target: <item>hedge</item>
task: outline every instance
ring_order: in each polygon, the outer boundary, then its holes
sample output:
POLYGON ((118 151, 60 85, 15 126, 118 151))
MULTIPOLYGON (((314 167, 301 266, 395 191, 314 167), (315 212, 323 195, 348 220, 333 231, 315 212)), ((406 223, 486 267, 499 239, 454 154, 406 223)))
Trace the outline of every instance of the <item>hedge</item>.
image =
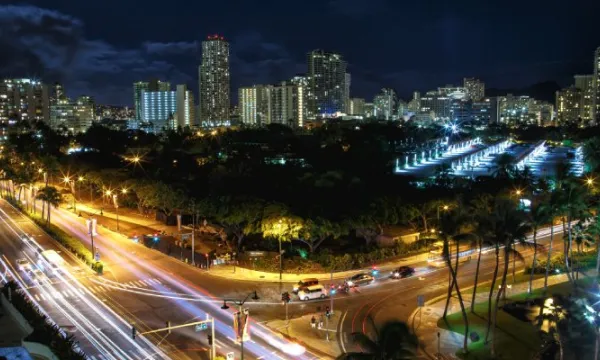
POLYGON ((19 209, 23 214, 28 215, 30 219, 31 219, 54 239, 60 243, 71 252, 81 259, 94 270, 99 274, 102 274, 103 270, 103 263, 99 261, 95 261, 91 251, 76 238, 67 233, 54 224, 47 224, 46 220, 37 214, 33 214, 23 209, 22 206, 11 199, 7 199, 11 204, 19 209))

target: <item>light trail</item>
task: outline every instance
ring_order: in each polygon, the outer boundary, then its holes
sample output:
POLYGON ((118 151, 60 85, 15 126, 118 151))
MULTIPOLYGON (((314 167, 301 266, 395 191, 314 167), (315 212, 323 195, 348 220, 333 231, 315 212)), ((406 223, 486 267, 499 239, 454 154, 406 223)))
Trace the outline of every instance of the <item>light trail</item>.
MULTIPOLYGON (((111 239, 106 235, 99 233, 95 238, 96 243, 112 244, 112 247, 104 246, 103 254, 137 277, 143 278, 150 274, 177 288, 185 293, 197 298, 211 298, 211 303, 205 301, 201 303, 207 306, 206 310, 190 303, 188 299, 170 299, 179 307, 183 309, 193 317, 206 316, 207 313, 215 319, 215 331, 227 338, 231 338, 235 336, 232 326, 233 322, 233 309, 226 313, 217 305, 223 302, 183 279, 178 279, 167 274, 165 270, 155 265, 150 265, 143 262, 131 262, 130 254, 120 254, 121 250, 118 246, 114 246, 115 239, 111 239), (140 271, 140 267, 145 271, 140 271)), ((281 338, 273 331, 251 320, 253 334, 274 348, 299 359, 311 359, 315 356, 307 356, 311 354, 298 344, 281 338), (299 354, 301 349, 308 354, 299 354)), ((83 231, 84 226, 73 227, 72 223, 79 224, 78 218, 74 215, 60 209, 55 211, 54 221, 84 242, 89 244, 90 240, 87 232, 83 231), (66 220, 66 216, 74 217, 74 221, 66 220)), ((255 342, 244 342, 244 349, 257 357, 263 356, 268 359, 273 357, 272 351, 255 342)), ((171 291, 162 284, 152 284, 153 288, 161 292, 171 291)), ((122 241, 118 237, 116 241, 122 241)), ((253 304, 250 301, 247 305, 253 304)))
MULTIPOLYGON (((61 267, 60 271, 55 274, 64 285, 75 294, 90 309, 119 334, 121 340, 125 339, 144 359, 154 358, 155 354, 164 358, 168 358, 161 350, 156 347, 144 337, 140 337, 144 342, 152 351, 151 353, 141 346, 131 338, 129 334, 124 331, 116 324, 97 306, 85 296, 81 292, 85 292, 113 316, 127 328, 131 327, 128 323, 104 304, 88 290, 79 283, 67 269, 61 267), (73 283, 78 284, 78 288, 74 287, 73 283)), ((100 331, 96 333, 100 338, 91 337, 92 332, 86 331, 82 324, 89 326, 95 329, 99 328, 90 322, 90 320, 71 304, 64 300, 62 296, 55 296, 56 290, 48 277, 45 274, 42 279, 44 284, 39 287, 43 294, 51 300, 59 311, 73 323, 86 337, 104 355, 109 353, 104 346, 107 346, 120 357, 117 358, 133 359, 126 353, 106 335, 100 331), (65 308, 70 310, 71 314, 67 313, 65 308), (55 300, 57 297, 61 305, 55 300)), ((1 217, 6 226, 20 239, 25 233, 15 221, 6 214, 5 210, 0 209, 0 212, 6 217, 1 217), (11 226, 6 219, 8 219, 21 231, 20 233, 11 226)), ((44 249, 31 237, 28 241, 31 247, 32 242, 39 250, 44 249)), ((36 305, 41 308, 41 306, 29 292, 29 296, 36 305)), ((37 262, 27 255, 25 252, 25 256, 29 259, 33 266, 37 262)), ((41 258, 40 261, 46 261, 41 258)))

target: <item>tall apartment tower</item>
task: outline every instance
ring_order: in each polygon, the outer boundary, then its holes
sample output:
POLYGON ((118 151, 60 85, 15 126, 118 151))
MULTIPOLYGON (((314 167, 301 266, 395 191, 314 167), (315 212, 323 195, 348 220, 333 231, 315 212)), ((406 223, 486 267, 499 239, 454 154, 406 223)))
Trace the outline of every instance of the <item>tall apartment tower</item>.
POLYGON ((155 92, 160 91, 162 92, 171 90, 171 83, 162 81, 155 79, 148 81, 141 81, 133 83, 134 108, 135 114, 135 118, 138 122, 141 121, 143 116, 142 111, 142 92, 147 91, 155 92))
POLYGON ((176 88, 176 122, 175 126, 183 128, 189 127, 193 127, 195 124, 195 110, 194 97, 192 92, 188 90, 186 85, 177 85, 176 88))
POLYGON ((212 35, 202 42, 202 60, 199 69, 199 97, 200 121, 220 121, 229 119, 230 103, 230 79, 229 56, 229 43, 222 36, 216 35, 212 35))
POLYGON ((30 79, 4 79, 0 84, 0 122, 7 122, 12 119, 17 122, 24 121, 31 123, 35 121, 43 121, 49 124, 49 112, 50 108, 49 99, 49 87, 38 81, 30 79))
POLYGON ((307 75, 308 85, 307 102, 308 106, 307 108, 309 117, 326 116, 345 111, 346 101, 346 71, 347 65, 340 54, 326 52, 322 50, 313 50, 307 54, 307 62, 308 68, 307 75))
POLYGON ((350 109, 350 92, 351 80, 351 76, 349 73, 345 73, 345 79, 344 88, 345 92, 344 93, 344 113, 348 114, 350 109))
POLYGON ((600 47, 598 47, 595 52, 594 57, 594 67, 593 86, 593 94, 594 92, 593 99, 592 118, 596 124, 600 123, 600 47))
POLYGON ((485 96, 485 86, 484 82, 483 82, 478 79, 474 78, 464 78, 463 85, 466 90, 467 94, 470 99, 474 101, 478 101, 482 100, 485 96))
POLYGON ((239 98, 239 110, 242 123, 250 125, 266 125, 272 123, 273 107, 272 103, 273 97, 273 85, 255 85, 251 87, 243 87, 239 89, 238 100, 239 98))

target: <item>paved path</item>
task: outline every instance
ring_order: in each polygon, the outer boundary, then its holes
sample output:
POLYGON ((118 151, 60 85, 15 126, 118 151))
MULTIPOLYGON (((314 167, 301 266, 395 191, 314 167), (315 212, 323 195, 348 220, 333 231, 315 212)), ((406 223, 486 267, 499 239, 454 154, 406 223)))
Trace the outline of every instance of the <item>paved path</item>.
MULTIPOLYGON (((443 313, 445 304, 446 296, 441 296, 425 303, 425 306, 420 310, 418 309, 413 312, 409 318, 409 326, 411 326, 414 332, 419 338, 422 350, 429 358, 436 359, 439 351, 441 358, 453 359, 457 358, 455 354, 463 346, 464 336, 455 332, 439 328, 437 324, 443 313)), ((515 284, 508 292, 508 296, 519 293, 526 292, 528 287, 528 282, 515 284)), ((548 285, 552 285, 563 282, 568 280, 565 274, 550 276, 548 280, 548 285)), ((458 300, 454 296, 451 300, 449 313, 461 312, 458 300)), ((477 293, 476 303, 486 302, 488 299, 487 292, 477 293)), ((532 288, 537 289, 542 288, 545 280, 541 278, 533 281, 532 288)), ((471 301, 470 295, 463 300, 466 308, 470 307, 471 301)))

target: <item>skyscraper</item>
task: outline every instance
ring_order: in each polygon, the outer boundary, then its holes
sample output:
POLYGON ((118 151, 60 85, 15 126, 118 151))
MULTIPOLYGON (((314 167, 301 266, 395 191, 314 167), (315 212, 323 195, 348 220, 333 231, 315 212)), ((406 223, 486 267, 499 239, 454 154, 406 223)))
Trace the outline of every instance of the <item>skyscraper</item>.
POLYGON ((202 61, 199 67, 199 97, 200 119, 202 122, 207 121, 220 121, 229 119, 230 101, 230 81, 229 58, 229 43, 222 36, 216 35, 212 35, 202 42, 202 61))
POLYGON ((288 81, 281 82, 279 86, 273 86, 271 100, 272 109, 271 122, 283 124, 294 127, 303 127, 306 119, 306 94, 307 80, 303 77, 298 76, 288 81))
POLYGON ((594 57, 594 69, 593 86, 593 99, 592 118, 596 123, 596 124, 600 122, 600 47, 598 47, 595 52, 594 57))
POLYGON ((192 92, 188 90, 186 85, 177 85, 176 88, 176 123, 175 125, 182 128, 195 126, 195 110, 194 97, 192 92))
POLYGON ((395 91, 391 89, 383 88, 379 94, 375 96, 373 103, 374 103, 375 117, 379 119, 388 120, 392 120, 396 112, 394 112, 397 99, 395 91))
POLYGON ((464 88, 466 88, 467 95, 471 100, 475 101, 479 101, 483 99, 485 95, 485 84, 478 79, 474 78, 464 78, 463 83, 464 88))
POLYGON ((364 116, 365 112, 364 108, 365 104, 365 99, 361 98, 351 98, 349 101, 349 105, 348 114, 351 115, 355 115, 364 116))
POLYGON ((345 111, 346 81, 346 63, 339 54, 329 53, 322 50, 314 50, 307 54, 308 71, 307 75, 308 85, 308 91, 307 95, 309 117, 326 116, 345 111))
POLYGON ((0 121, 5 122, 10 120, 15 122, 24 121, 31 123, 35 121, 43 121, 48 123, 50 118, 49 109, 49 91, 48 86, 38 81, 29 79, 6 79, 0 82, 0 121))
POLYGON ((239 110, 242 123, 250 125, 266 125, 272 123, 273 105, 273 92, 274 86, 270 85, 255 85, 251 87, 243 87, 238 90, 239 110))
POLYGON ((343 112, 348 114, 350 109, 350 92, 351 80, 351 76, 349 73, 345 73, 344 94, 344 108, 343 112))
POLYGON ((177 111, 177 91, 143 91, 142 95, 141 104, 142 117, 141 121, 152 125, 148 128, 157 133, 163 131, 163 129, 171 129, 173 128, 177 111))
POLYGON ((74 119, 75 121, 72 126, 74 133, 82 133, 87 131, 91 126, 95 116, 95 104, 93 98, 89 96, 80 96, 77 100, 74 105, 74 119))
POLYGON ((145 91, 150 91, 154 92, 159 91, 171 91, 171 83, 162 81, 155 79, 148 81, 141 81, 133 83, 134 108, 135 114, 135 118, 138 122, 142 120, 142 93, 145 91))

